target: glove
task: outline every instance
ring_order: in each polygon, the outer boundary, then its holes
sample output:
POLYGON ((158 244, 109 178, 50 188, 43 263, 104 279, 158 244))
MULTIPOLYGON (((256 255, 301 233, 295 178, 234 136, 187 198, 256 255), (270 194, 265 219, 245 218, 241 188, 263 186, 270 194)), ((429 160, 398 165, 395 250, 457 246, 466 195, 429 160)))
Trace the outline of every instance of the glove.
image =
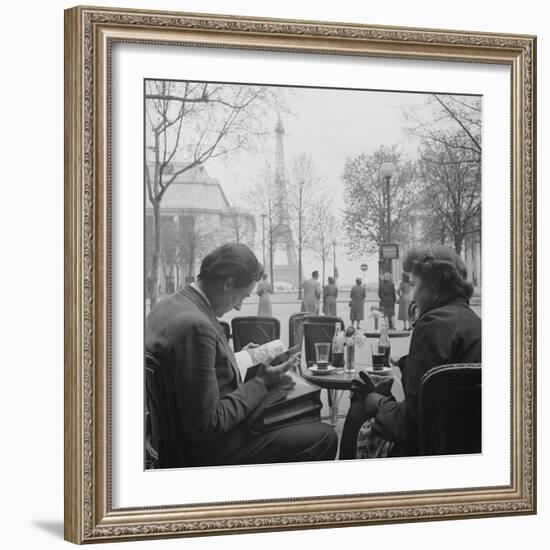
POLYGON ((365 401, 372 392, 379 396, 387 397, 393 399, 391 392, 391 389, 393 385, 393 378, 389 377, 377 377, 374 381, 369 375, 362 371, 359 372, 360 380, 353 379, 351 387, 351 403, 358 400, 365 401))
POLYGON ((351 401, 359 399, 364 399, 371 392, 375 392, 376 388, 373 382, 370 378, 364 371, 359 371, 360 380, 355 378, 352 380, 351 389, 351 401))
POLYGON ((376 392, 377 392, 387 397, 393 397, 391 391, 393 384, 393 377, 382 377, 379 381, 375 383, 376 392))
POLYGON ((385 399, 385 396, 379 393, 375 392, 370 392, 366 397, 364 403, 364 410, 367 417, 371 418, 375 417, 378 411, 381 401, 385 399))

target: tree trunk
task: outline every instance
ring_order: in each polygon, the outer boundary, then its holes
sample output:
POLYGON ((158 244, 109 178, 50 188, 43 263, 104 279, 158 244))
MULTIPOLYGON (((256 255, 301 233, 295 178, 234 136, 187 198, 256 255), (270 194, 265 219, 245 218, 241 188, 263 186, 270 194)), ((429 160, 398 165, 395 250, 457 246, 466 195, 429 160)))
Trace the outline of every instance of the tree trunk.
POLYGON ((270 222, 270 228, 269 247, 269 251, 270 273, 270 277, 273 290, 275 290, 274 271, 273 261, 274 259, 274 252, 273 248, 274 244, 273 241, 271 224, 270 222))
POLYGON ((302 247, 303 249, 302 242, 302 221, 301 214, 299 214, 298 227, 298 234, 299 232, 298 239, 298 300, 302 300, 303 296, 302 291, 302 247))
POLYGON ((298 278, 298 300, 302 300, 303 298, 302 283, 303 283, 302 278, 302 247, 300 246, 298 250, 298 271, 299 269, 298 278))
POLYGON ((153 204, 153 216, 154 220, 153 239, 154 243, 153 248, 151 274, 152 285, 150 299, 150 308, 152 308, 156 303, 158 299, 158 294, 160 262, 161 244, 160 245, 161 227, 160 203, 157 199, 153 204))
POLYGON ((194 246, 190 246, 189 262, 189 266, 188 275, 190 281, 193 275, 194 267, 194 263, 195 253, 194 246))
POLYGON ((462 233, 458 233, 454 235, 454 247, 456 252, 460 257, 462 250, 463 242, 464 238, 462 233))

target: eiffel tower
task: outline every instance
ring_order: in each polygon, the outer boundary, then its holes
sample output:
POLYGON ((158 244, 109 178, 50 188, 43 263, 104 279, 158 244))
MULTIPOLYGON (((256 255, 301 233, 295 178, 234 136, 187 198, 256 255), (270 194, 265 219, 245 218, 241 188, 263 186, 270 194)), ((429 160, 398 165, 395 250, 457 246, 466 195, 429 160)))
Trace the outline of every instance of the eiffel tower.
POLYGON ((287 282, 298 288, 299 283, 297 253, 289 221, 288 204, 288 195, 285 171, 284 150, 284 137, 285 131, 280 116, 279 117, 275 129, 276 142, 275 155, 275 196, 273 228, 272 232, 274 256, 273 261, 273 282, 287 282))

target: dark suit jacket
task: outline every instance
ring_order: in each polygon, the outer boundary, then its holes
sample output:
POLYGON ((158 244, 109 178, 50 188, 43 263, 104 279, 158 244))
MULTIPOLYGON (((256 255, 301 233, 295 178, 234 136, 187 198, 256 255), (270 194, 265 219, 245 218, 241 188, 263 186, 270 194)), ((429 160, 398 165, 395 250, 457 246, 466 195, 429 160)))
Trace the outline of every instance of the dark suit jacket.
POLYGON ((212 465, 226 463, 233 452, 251 438, 244 421, 267 393, 265 385, 256 378, 242 384, 234 354, 212 309, 202 295, 191 286, 187 286, 181 291, 163 299, 154 306, 146 318, 145 348, 158 359, 166 382, 166 396, 168 415, 163 431, 165 435, 164 455, 161 459, 163 467, 180 467, 184 465, 212 465))
POLYGON ((375 428, 387 438, 397 443, 400 451, 408 455, 418 454, 419 420, 419 394, 421 378, 427 371, 435 366, 454 363, 481 363, 481 319, 469 306, 467 299, 458 296, 442 298, 418 318, 412 334, 409 354, 399 362, 404 363, 402 381, 406 400, 400 403, 387 398, 381 404, 377 414, 375 428))

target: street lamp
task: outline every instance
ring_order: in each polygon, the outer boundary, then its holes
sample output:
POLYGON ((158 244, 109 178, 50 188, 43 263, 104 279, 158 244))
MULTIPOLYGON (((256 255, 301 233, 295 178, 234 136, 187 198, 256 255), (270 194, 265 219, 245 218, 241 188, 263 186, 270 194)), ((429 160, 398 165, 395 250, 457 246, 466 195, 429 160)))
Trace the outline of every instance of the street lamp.
POLYGON ((265 221, 266 215, 264 212, 262 215, 261 213, 262 223, 262 242, 263 260, 263 264, 265 270, 266 263, 266 259, 265 238, 265 221))
MULTIPOLYGON (((388 244, 391 243, 391 228, 390 205, 390 181, 395 172, 395 164, 391 162, 384 162, 381 167, 381 176, 385 179, 386 187, 385 191, 386 201, 386 241, 388 244)), ((391 273, 391 261, 389 258, 387 261, 387 271, 391 273)))
POLYGON ((332 243, 333 247, 333 277, 336 282, 337 277, 336 270, 336 239, 334 239, 332 243))
POLYGON ((387 238, 386 242, 389 243, 391 242, 391 234, 390 201, 390 181, 395 172, 395 164, 391 162, 384 162, 381 167, 381 172, 382 176, 385 180, 386 186, 386 208, 387 238))

